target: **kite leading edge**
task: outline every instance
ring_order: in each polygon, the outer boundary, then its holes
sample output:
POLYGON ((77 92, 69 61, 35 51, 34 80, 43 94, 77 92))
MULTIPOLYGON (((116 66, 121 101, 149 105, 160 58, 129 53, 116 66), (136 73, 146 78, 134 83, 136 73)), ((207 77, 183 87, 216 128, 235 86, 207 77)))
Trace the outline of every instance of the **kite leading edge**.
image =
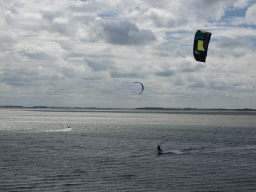
POLYGON ((135 82, 133 83, 137 83, 141 84, 142 88, 141 92, 138 94, 141 94, 143 92, 144 88, 143 84, 139 82, 135 82))

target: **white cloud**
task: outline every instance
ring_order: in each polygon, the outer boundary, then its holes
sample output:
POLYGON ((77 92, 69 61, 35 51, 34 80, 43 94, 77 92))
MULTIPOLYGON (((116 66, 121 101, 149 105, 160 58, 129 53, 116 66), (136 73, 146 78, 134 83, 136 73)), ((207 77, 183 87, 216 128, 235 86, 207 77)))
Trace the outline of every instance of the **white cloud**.
POLYGON ((23 41, 13 46, 13 51, 17 52, 26 57, 28 57, 31 59, 45 60, 52 59, 60 58, 65 54, 65 50, 63 50, 59 44, 55 42, 34 41, 23 41))
POLYGON ((248 8, 246 14, 246 19, 250 24, 255 25, 256 25, 256 4, 254 4, 248 8))
POLYGON ((248 5, 251 0, 236 0, 238 1, 234 2, 233 6, 235 7, 233 8, 239 9, 243 8, 247 6, 248 6, 248 5))
POLYGON ((76 106, 86 106, 109 107, 138 107, 142 105, 172 107, 174 102, 181 107, 225 107, 229 108, 247 107, 256 108, 256 102, 246 102, 246 99, 253 101, 256 92, 255 81, 255 55, 256 48, 255 13, 256 7, 254 1, 244 0, 200 0, 194 1, 188 0, 158 1, 136 0, 127 1, 113 0, 109 1, 97 0, 86 1, 70 0, 48 0, 42 1, 26 0, 12 0, 1 2, 0 20, 0 79, 1 93, 5 99, 1 98, 0 105, 13 104, 31 106, 35 105, 76 106), (197 28, 212 32, 206 63, 199 63, 194 60, 192 50, 194 35, 197 28), (145 87, 145 91, 140 97, 144 100, 136 104, 137 90, 133 85, 133 81, 142 81, 145 87), (228 16, 229 12, 243 10, 246 17, 228 16), (202 99, 208 100, 203 105, 199 104, 202 99), (224 106, 224 101, 230 101, 224 106))

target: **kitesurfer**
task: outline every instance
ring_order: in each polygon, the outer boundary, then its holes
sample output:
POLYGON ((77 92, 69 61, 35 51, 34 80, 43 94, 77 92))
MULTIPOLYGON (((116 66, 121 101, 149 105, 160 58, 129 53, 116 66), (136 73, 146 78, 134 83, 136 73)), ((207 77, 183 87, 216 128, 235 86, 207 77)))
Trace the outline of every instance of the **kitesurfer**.
POLYGON ((157 148, 158 152, 162 152, 162 151, 159 145, 158 146, 157 148))

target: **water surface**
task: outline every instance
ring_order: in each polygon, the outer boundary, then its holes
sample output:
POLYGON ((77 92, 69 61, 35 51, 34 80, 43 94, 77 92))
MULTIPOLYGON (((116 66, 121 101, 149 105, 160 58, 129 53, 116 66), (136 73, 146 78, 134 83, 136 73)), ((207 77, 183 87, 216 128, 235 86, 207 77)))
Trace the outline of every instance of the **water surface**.
POLYGON ((187 111, 157 112, 133 110, 101 110, 97 111, 68 109, 63 110, 51 109, 40 110, 32 109, 0 109, 0 191, 256 191, 256 171, 255 167, 256 151, 255 133, 256 117, 254 113, 213 111, 187 111), (155 148, 160 144, 165 154, 158 155, 155 148))

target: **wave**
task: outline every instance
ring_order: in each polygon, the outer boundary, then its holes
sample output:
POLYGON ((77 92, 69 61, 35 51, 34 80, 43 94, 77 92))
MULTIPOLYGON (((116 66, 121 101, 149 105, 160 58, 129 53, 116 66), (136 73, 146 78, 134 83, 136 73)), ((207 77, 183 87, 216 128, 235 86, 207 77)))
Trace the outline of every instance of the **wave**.
POLYGON ((44 131, 47 132, 69 132, 73 130, 73 128, 66 128, 64 129, 50 130, 44 131))
POLYGON ((179 150, 163 150, 162 153, 159 154, 170 154, 179 155, 185 153, 179 150))
POLYGON ((160 154, 170 154, 179 155, 188 153, 192 153, 192 152, 194 153, 195 151, 199 151, 204 149, 204 145, 203 147, 197 148, 187 148, 179 150, 178 149, 170 150, 162 150, 164 151, 160 154))

